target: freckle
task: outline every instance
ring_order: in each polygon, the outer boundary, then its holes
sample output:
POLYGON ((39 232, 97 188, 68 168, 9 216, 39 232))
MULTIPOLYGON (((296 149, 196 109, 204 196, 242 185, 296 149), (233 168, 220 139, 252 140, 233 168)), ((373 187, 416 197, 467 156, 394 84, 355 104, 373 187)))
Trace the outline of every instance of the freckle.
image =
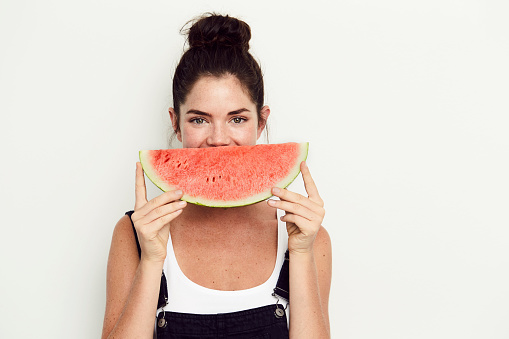
POLYGON ((240 279, 240 276, 237 278, 240 279))

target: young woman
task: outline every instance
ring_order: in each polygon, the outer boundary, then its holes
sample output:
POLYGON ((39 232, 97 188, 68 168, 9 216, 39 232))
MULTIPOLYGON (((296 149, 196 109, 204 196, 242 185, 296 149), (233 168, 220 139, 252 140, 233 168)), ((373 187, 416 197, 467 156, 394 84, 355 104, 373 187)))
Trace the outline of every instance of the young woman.
MULTIPOLYGON (((322 201, 305 162, 300 166, 308 197, 283 189, 272 189, 277 198, 238 208, 212 208, 189 204, 180 200, 183 194, 180 190, 166 192, 147 202, 143 169, 136 163, 136 207, 120 219, 114 230, 108 263, 107 278, 107 300, 102 338, 151 338, 156 330, 158 338, 329 338, 328 302, 331 277, 331 246, 329 236, 321 224, 325 213, 322 201), (289 279, 289 302, 273 290, 289 279)), ((169 111, 174 131, 184 147, 209 147, 255 145, 265 127, 271 109, 263 104, 263 80, 260 68, 249 52, 250 28, 245 22, 228 16, 208 15, 195 22, 189 30, 189 48, 183 55, 173 77, 173 107, 169 111)))

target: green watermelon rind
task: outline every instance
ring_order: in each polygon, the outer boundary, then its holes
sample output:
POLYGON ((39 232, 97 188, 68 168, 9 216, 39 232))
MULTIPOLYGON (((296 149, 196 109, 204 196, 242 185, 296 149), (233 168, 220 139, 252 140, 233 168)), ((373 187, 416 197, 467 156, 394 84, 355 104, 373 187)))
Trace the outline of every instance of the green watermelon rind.
MULTIPOLYGON (((203 206, 222 208, 247 206, 267 199, 273 196, 270 189, 269 189, 260 193, 241 200, 230 201, 208 200, 201 197, 190 196, 185 193, 181 199, 190 203, 203 206)), ((295 164, 292 168, 289 174, 273 186, 283 189, 287 187, 296 179, 300 172, 300 164, 307 159, 309 147, 308 141, 303 143, 299 143, 300 151, 295 164)), ((178 188, 166 184, 164 181, 160 180, 155 170, 149 166, 150 162, 150 152, 141 150, 139 154, 140 161, 142 165, 143 170, 148 178, 160 189, 165 192, 177 189, 178 188)))

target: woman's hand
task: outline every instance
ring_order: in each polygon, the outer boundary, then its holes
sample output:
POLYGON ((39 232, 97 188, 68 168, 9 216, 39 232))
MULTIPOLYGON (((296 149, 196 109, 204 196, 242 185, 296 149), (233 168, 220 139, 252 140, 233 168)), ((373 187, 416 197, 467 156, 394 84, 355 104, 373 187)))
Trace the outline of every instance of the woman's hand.
POLYGON ((272 192, 274 196, 280 197, 280 201, 274 200, 268 200, 269 205, 286 211, 286 214, 280 219, 286 223, 289 238, 288 245, 290 252, 308 253, 313 250, 313 243, 320 228, 325 214, 324 205, 306 164, 303 160, 301 164, 301 171, 306 191, 308 195, 307 198, 299 194, 289 191, 285 189, 273 188, 272 192))
POLYGON ((184 195, 182 191, 178 190, 166 192, 148 202, 146 196, 146 189, 144 175, 141 163, 137 162, 136 167, 135 204, 134 212, 131 217, 137 233, 141 249, 141 259, 156 262, 164 261, 166 257, 167 246, 170 230, 170 222, 178 216, 186 205, 186 202, 178 200, 184 195))

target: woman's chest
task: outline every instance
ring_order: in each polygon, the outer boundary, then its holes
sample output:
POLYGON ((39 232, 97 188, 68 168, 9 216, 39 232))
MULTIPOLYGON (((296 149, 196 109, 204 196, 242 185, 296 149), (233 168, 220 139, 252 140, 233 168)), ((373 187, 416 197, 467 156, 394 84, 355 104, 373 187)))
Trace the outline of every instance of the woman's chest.
POLYGON ((197 284, 211 289, 222 290, 239 290, 251 288, 263 284, 270 277, 274 269, 277 255, 278 231, 276 222, 264 223, 236 229, 231 227, 219 228, 206 228, 188 227, 184 225, 172 226, 171 236, 174 254, 180 269, 187 278, 197 284))

